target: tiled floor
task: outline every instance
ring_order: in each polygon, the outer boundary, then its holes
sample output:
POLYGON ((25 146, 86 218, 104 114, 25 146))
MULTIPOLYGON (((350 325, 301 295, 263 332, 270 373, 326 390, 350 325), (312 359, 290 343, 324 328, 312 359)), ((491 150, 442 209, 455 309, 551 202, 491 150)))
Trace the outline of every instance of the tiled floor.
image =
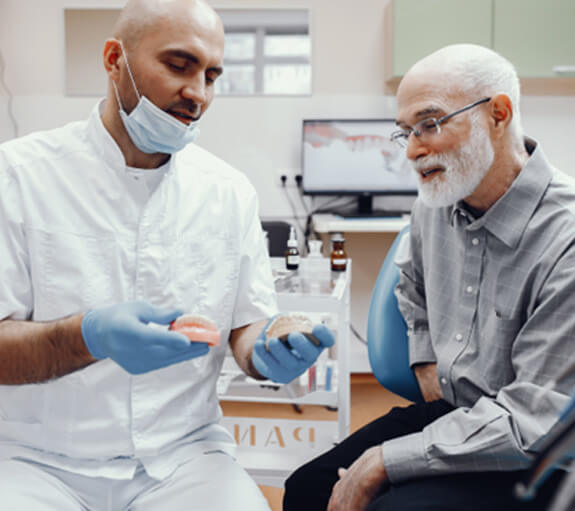
MULTIPOLYGON (((370 421, 384 414, 394 406, 406 406, 408 402, 381 387, 371 375, 353 374, 351 380, 351 396, 350 429, 354 431, 370 421)), ((261 409, 258 405, 243 403, 233 403, 222 403, 224 414, 238 416, 258 416, 261 409)), ((272 511, 281 511, 281 502, 283 494, 283 489, 263 486, 261 488, 269 503, 272 511)), ((296 413, 291 406, 281 405, 266 405, 266 413, 270 413, 270 406, 273 407, 273 416, 284 418, 302 418, 300 414, 296 413)), ((320 407, 310 407, 302 406, 301 410, 303 415, 308 415, 308 418, 319 418, 326 417, 333 413, 320 407)))

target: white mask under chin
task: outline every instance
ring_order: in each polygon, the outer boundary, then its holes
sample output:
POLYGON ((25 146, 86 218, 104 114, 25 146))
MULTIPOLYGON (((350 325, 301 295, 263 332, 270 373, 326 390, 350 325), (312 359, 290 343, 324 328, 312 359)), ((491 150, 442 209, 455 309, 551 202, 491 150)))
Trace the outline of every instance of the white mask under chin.
MULTIPOLYGON (((120 116, 126 130, 135 146, 143 152, 150 154, 157 153, 172 154, 180 150, 196 139, 199 133, 199 120, 186 124, 176 119, 155 105, 146 97, 140 94, 133 77, 123 43, 120 41, 130 79, 135 92, 139 100, 135 108, 128 115, 124 110, 116 83, 112 80, 112 83, 119 107, 120 116)), ((200 110, 198 106, 198 115, 200 110)))
POLYGON ((445 170, 439 175, 427 182, 421 182, 420 172, 416 172, 420 179, 418 194, 424 204, 430 207, 443 207, 452 205, 472 194, 480 183, 493 163, 494 155, 493 147, 486 131, 477 120, 471 118, 471 129, 468 142, 460 147, 449 152, 424 158, 415 162, 411 162, 415 170, 419 168, 427 168, 435 166, 442 166, 445 170))
POLYGON ((196 139, 199 133, 198 121, 193 122, 188 125, 174 118, 156 106, 144 96, 141 96, 137 105, 129 115, 121 108, 120 115, 124 125, 132 141, 141 151, 149 154, 156 153, 172 154, 180 150, 196 139))

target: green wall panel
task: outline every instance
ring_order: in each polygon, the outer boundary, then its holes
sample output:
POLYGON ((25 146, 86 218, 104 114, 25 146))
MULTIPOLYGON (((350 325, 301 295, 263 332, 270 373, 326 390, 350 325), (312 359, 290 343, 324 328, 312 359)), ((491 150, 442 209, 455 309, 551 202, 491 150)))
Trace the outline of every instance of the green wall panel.
POLYGON ((492 37, 492 0, 393 0, 393 76, 403 76, 410 67, 421 58, 437 49, 449 44, 458 43, 473 43, 491 47, 492 37))
POLYGON ((553 66, 562 65, 575 66, 575 0, 494 0, 494 49, 502 54, 514 63, 521 77, 556 77, 552 70, 553 66))

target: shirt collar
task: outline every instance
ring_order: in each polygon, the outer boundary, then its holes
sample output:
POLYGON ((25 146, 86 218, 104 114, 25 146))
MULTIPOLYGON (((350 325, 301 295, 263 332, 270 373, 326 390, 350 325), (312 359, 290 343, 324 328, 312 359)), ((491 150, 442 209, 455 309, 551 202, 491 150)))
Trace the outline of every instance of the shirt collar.
MULTIPOLYGON (((110 167, 124 171, 126 170, 126 162, 123 154, 120 148, 114 139, 105 127, 101 117, 103 112, 106 99, 104 98, 99 101, 94 107, 88 119, 88 139, 94 146, 95 150, 110 167)), ((166 174, 170 174, 175 159, 174 154, 166 164, 166 174)))
POLYGON ((525 146, 530 154, 528 161, 505 194, 479 218, 475 219, 460 203, 454 206, 451 215, 451 224, 454 225, 456 214, 465 216, 469 223, 465 229, 472 231, 484 228, 512 249, 519 243, 529 221, 540 202, 551 180, 552 174, 552 169, 542 150, 535 140, 525 137, 525 146))
POLYGON ((117 144, 105 127, 102 121, 101 116, 103 112, 106 99, 101 99, 93 108, 88 119, 88 124, 87 129, 88 135, 88 139, 93 145, 95 150, 105 162, 114 168, 125 168, 126 164, 125 159, 122 152, 117 144))

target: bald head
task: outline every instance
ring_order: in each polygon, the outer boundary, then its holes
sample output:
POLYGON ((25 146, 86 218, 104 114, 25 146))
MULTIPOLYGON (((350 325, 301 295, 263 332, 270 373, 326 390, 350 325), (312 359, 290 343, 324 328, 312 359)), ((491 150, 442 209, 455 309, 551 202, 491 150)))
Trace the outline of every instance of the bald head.
POLYGON ((203 0, 129 0, 121 12, 114 28, 114 37, 122 41, 126 47, 132 49, 136 47, 144 35, 155 28, 160 24, 174 20, 186 19, 190 16, 199 17, 203 23, 207 24, 206 29, 215 29, 223 33, 223 27, 220 19, 216 12, 203 0))
POLYGON ((104 46, 103 60, 109 79, 107 98, 102 116, 104 125, 118 143, 129 165, 144 168, 155 168, 166 162, 166 152, 148 153, 137 144, 128 131, 121 113, 129 116, 142 102, 143 97, 155 107, 183 125, 188 125, 199 118, 209 107, 215 95, 215 80, 223 72, 224 32, 220 18, 205 0, 128 0, 118 19, 114 29, 114 37, 107 39, 104 46))

